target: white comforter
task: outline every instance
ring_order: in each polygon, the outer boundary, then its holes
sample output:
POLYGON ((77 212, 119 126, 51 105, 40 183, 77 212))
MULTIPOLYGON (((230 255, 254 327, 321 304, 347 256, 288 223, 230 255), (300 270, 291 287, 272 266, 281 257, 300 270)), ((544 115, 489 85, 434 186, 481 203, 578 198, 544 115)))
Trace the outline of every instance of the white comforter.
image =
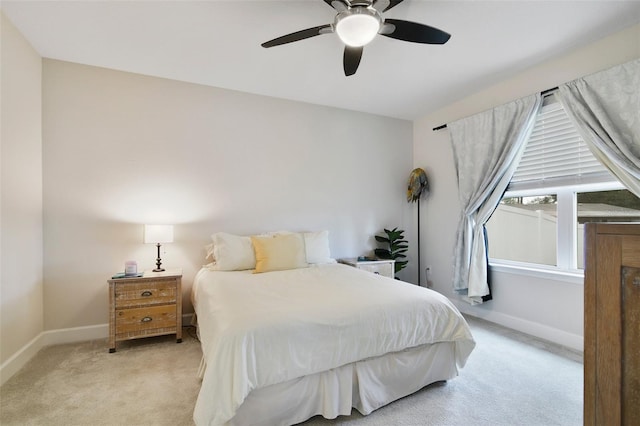
POLYGON ((196 275, 192 296, 197 316, 206 369, 194 413, 196 425, 223 425, 233 417, 237 409, 252 390, 373 357, 425 344, 445 341, 456 343, 456 362, 461 368, 475 345, 467 324, 451 302, 437 292, 339 264, 330 264, 301 269, 254 274, 250 271, 232 272, 210 271, 204 268, 196 275))

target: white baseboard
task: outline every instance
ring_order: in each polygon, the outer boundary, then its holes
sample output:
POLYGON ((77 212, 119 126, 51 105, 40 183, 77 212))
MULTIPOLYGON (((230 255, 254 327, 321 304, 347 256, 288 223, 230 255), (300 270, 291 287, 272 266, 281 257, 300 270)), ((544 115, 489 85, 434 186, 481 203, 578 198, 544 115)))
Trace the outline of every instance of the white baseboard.
POLYGON ((453 301, 461 313, 483 319, 523 333, 561 345, 577 351, 582 352, 584 347, 584 337, 542 324, 520 318, 497 312, 481 312, 477 310, 470 310, 468 305, 463 302, 453 301))
MULTIPOLYGON (((3 384, 8 380, 30 361, 43 347, 62 344, 102 339, 108 339, 109 329, 108 324, 100 324, 98 325, 43 331, 33 339, 0 365, 0 385, 3 384)), ((182 314, 183 321, 182 322, 183 326, 191 325, 192 313, 182 314)))
POLYGON ((43 333, 40 333, 33 339, 0 365, 0 386, 8 380, 33 358, 39 351, 43 347, 42 340, 43 333))
POLYGON ((99 325, 78 327, 65 329, 51 330, 43 332, 43 347, 54 345, 102 339, 107 339, 109 334, 108 324, 101 324, 99 325))

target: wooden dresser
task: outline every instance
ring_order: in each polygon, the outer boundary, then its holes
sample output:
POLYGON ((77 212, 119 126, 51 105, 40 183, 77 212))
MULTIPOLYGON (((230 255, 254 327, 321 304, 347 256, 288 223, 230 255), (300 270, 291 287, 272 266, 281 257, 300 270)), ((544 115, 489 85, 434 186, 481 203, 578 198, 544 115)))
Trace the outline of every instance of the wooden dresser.
POLYGON ((177 343, 182 342, 182 300, 181 285, 182 271, 177 269, 160 272, 145 271, 143 277, 131 278, 121 278, 108 280, 109 286, 109 352, 116 352, 116 342, 133 339, 170 334, 176 334, 177 343))
POLYGON ((584 425, 638 425, 640 421, 640 224, 589 223, 585 227, 586 251, 584 301, 585 316, 584 321, 584 425))

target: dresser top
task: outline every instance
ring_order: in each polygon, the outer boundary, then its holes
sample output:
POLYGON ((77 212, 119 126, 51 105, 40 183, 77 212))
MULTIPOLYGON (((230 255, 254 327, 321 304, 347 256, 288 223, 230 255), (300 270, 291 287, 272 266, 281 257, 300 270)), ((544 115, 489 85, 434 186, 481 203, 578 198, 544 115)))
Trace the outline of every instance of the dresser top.
POLYGON ((144 270, 143 278, 151 278, 166 277, 170 277, 181 276, 182 274, 182 269, 180 268, 175 268, 171 269, 169 268, 164 271, 160 272, 153 272, 153 270, 144 270))
POLYGON ((110 282, 128 282, 136 280, 145 280, 157 278, 167 278, 182 277, 182 268, 174 268, 172 269, 167 269, 161 272, 154 272, 150 269, 148 270, 144 270, 143 275, 141 276, 122 277, 114 278, 107 280, 110 282))

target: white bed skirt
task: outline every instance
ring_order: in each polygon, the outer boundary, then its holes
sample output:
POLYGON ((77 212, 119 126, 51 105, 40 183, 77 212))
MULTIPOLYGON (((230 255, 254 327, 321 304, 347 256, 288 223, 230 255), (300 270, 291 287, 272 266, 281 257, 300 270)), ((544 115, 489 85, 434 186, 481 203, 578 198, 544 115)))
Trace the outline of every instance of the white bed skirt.
POLYGON ((351 415, 352 406, 365 415, 391 402, 415 392, 427 385, 439 381, 448 380, 457 376, 458 372, 455 361, 455 344, 451 342, 443 342, 418 347, 357 362, 327 371, 291 380, 251 391, 232 419, 227 424, 231 426, 285 426, 302 422, 316 415, 331 419, 341 415, 351 415))

